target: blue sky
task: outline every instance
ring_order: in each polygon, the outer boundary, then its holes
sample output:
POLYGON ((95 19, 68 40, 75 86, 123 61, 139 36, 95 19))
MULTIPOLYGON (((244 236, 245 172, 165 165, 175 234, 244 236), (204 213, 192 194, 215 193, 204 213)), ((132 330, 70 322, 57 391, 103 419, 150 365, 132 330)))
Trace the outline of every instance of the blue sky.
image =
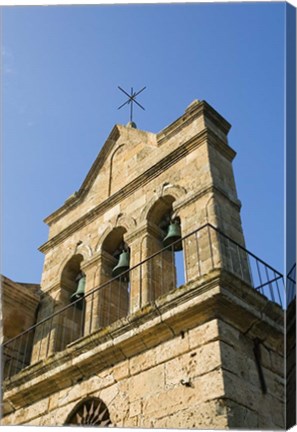
POLYGON ((79 188, 93 162, 115 123, 126 124, 129 118, 128 109, 116 110, 125 100, 124 96, 117 88, 118 84, 126 89, 148 87, 139 97, 139 102, 146 107, 146 112, 136 108, 135 119, 139 129, 158 132, 182 114, 193 99, 206 100, 232 124, 228 142, 238 154, 233 163, 239 198, 242 202, 242 219, 247 248, 278 269, 283 269, 284 131, 284 55, 285 3, 260 3, 204 4, 90 6, 10 7, 2 9, 2 42, 3 46, 2 83, 2 196, 2 273, 17 281, 39 283, 42 271, 43 255, 36 249, 47 240, 48 229, 42 220, 63 204, 66 198, 79 188))

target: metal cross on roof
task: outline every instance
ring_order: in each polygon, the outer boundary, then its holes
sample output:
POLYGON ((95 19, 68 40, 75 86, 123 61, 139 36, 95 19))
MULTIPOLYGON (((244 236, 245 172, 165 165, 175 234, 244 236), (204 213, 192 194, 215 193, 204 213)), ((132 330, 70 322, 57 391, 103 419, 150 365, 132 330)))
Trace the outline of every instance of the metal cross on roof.
POLYGON ((146 87, 143 87, 140 91, 136 92, 133 91, 133 86, 131 89, 131 94, 129 94, 123 89, 119 86, 118 85, 119 90, 121 90, 127 97, 128 95, 128 100, 120 106, 117 108, 120 109, 127 104, 129 105, 130 103, 130 121, 132 124, 133 120, 133 103, 137 104, 138 106, 144 110, 146 109, 141 105, 141 104, 136 101, 136 96, 138 96, 142 91, 146 89, 146 87))

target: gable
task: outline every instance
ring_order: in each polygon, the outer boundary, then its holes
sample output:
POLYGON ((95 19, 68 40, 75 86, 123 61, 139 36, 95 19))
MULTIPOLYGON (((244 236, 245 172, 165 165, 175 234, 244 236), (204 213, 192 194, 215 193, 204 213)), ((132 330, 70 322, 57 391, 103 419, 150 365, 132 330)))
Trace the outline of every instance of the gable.
POLYGON ((134 179, 141 173, 150 166, 150 157, 157 146, 156 134, 120 125, 115 125, 88 173, 79 190, 69 197, 61 207, 45 219, 50 226, 53 222, 83 203, 86 203, 86 210, 81 209, 81 213, 88 211, 112 195, 134 179))

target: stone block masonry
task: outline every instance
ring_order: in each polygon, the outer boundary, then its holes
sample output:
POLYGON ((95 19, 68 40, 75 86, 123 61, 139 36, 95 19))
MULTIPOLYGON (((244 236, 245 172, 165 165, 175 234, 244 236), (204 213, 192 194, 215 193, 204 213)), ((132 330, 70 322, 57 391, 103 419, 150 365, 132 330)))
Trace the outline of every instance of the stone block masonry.
POLYGON ((31 311, 38 309, 37 321, 46 320, 33 328, 25 366, 17 368, 4 381, 2 425, 62 426, 67 424, 94 425, 111 425, 119 427, 221 429, 235 428, 254 429, 279 429, 284 427, 283 310, 253 288, 247 252, 228 240, 222 241, 219 230, 243 248, 245 244, 232 165, 235 153, 228 144, 229 123, 204 101, 195 100, 181 117, 157 134, 119 125, 114 127, 79 190, 66 200, 63 205, 45 220, 49 227, 49 239, 40 249, 45 254, 40 301, 31 295, 31 311), (172 223, 178 224, 184 239, 181 244, 184 267, 184 282, 178 286, 176 256, 173 248, 161 251, 164 247, 163 241, 172 223), (129 274, 113 280, 113 270, 123 252, 129 255, 129 274), (83 273, 85 280, 83 301, 74 305, 70 300, 77 291, 77 280, 83 273))

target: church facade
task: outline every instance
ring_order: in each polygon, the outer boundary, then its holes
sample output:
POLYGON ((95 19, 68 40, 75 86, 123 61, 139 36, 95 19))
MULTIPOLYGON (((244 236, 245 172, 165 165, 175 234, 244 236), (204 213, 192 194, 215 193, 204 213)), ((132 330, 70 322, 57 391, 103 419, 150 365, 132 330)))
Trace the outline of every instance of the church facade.
POLYGON ((5 339, 3 351, 4 360, 3 425, 33 425, 44 426, 82 425, 153 428, 262 429, 284 429, 284 325, 282 275, 246 250, 232 165, 236 153, 228 144, 229 123, 206 102, 195 100, 177 120, 157 134, 139 130, 132 125, 114 127, 79 190, 66 200, 63 205, 45 220, 49 227, 49 240, 39 248, 45 255, 39 298, 34 304, 36 319, 18 335, 14 334, 5 339))

